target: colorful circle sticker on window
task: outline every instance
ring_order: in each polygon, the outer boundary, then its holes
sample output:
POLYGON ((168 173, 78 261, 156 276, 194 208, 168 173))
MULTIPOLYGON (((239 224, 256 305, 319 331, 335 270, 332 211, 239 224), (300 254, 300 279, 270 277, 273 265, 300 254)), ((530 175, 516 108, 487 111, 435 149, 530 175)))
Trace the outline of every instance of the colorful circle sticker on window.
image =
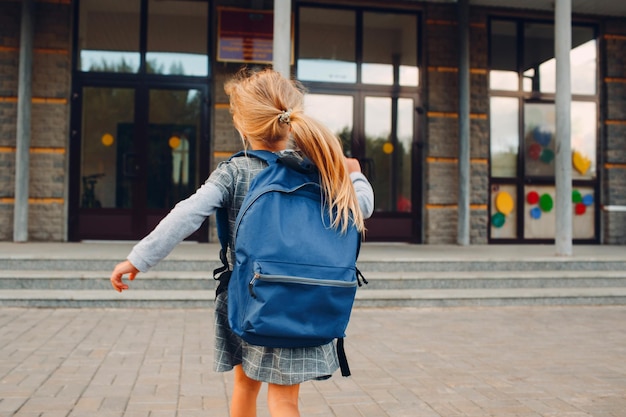
POLYGON ((504 191, 498 193, 495 203, 497 211, 505 215, 510 214, 514 207, 513 199, 509 193, 504 191))
POLYGON ((494 214, 493 213, 491 220, 492 225, 496 228, 499 228, 503 226, 505 222, 505 215, 499 212, 494 214))
POLYGON ((541 161, 547 164, 549 164, 554 158, 554 152, 550 149, 543 149, 539 158, 541 161))
POLYGON ((101 141, 104 146, 111 146, 114 142, 114 138, 111 134, 107 133, 106 133, 102 136, 101 141))
POLYGON ((582 198, 582 202, 585 206, 589 206, 593 205, 594 201, 594 198, 592 194, 587 194, 582 198))
POLYGON ((582 196, 579 190, 573 190, 572 195, 572 202, 574 203, 578 203, 582 202, 582 196))
POLYGON ((585 214, 586 210, 586 206, 582 203, 578 203, 576 204, 575 205, 575 211, 576 215, 581 215, 585 214))
POLYGON ((530 204, 537 204, 537 203, 539 200, 539 195, 536 191, 532 191, 528 193, 526 199, 529 205, 530 204))
POLYGON ((544 212, 549 212, 552 210, 553 206, 553 201, 552 197, 548 194, 542 194, 539 200, 539 205, 540 209, 544 212))
POLYGON ((531 218, 535 219, 539 219, 541 217, 542 213, 540 208, 536 207, 535 207, 530 210, 530 214, 531 218))
POLYGON ((539 144, 543 146, 547 146, 551 141, 552 137, 552 133, 549 131, 545 130, 541 130, 541 128, 540 127, 536 127, 533 132, 533 137, 535 141, 539 144))
POLYGON ((541 154, 542 150, 542 146, 536 143, 534 143, 529 146, 528 151, 528 157, 534 160, 538 160, 541 154))

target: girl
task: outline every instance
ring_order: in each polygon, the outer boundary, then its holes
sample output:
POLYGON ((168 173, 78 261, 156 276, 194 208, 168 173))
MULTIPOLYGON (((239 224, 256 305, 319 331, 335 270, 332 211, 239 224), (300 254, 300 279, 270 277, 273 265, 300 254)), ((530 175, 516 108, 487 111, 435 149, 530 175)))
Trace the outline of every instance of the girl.
MULTIPOLYGON (((352 220, 360 231, 364 230, 363 219, 369 217, 373 210, 373 190, 362 173, 357 159, 344 158, 340 141, 329 129, 303 113, 303 93, 299 86, 269 68, 251 75, 243 70, 224 86, 230 101, 230 109, 235 127, 241 135, 246 148, 276 152, 288 149, 293 144, 315 164, 319 171, 323 193, 331 214, 334 227, 345 229, 352 220)), ((262 382, 268 382, 268 407, 272 417, 299 417, 298 400, 299 384, 308 380, 329 378, 339 367, 336 350, 333 342, 321 346, 305 348, 268 348, 248 344, 232 332, 228 323, 226 291, 216 297, 215 328, 216 335, 215 370, 221 372, 234 369, 234 384, 230 413, 231 417, 256 417, 256 401, 262 382)), ((140 271, 145 272, 167 256, 176 245, 200 227, 206 217, 214 213, 218 207, 228 207, 229 221, 233 225, 251 180, 265 167, 265 162, 253 157, 241 156, 220 164, 196 193, 176 206, 151 233, 135 246, 126 260, 115 267, 110 278, 113 288, 120 292, 129 288, 121 279, 127 274, 132 281, 140 271)), ((234 263, 234 252, 230 250, 230 262, 234 263)), ((232 250, 233 239, 231 226, 230 246, 232 250)))

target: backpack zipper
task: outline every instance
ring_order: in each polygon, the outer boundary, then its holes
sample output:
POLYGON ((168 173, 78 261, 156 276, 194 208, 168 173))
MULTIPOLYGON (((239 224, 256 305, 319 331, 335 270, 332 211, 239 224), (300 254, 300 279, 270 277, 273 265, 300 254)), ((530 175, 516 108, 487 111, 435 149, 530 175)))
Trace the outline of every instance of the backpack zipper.
POLYGON ((248 288, 250 294, 253 298, 257 298, 254 292, 254 283, 259 280, 271 282, 300 284, 305 285, 311 285, 350 288, 357 286, 357 281, 351 282, 331 280, 297 277, 282 275, 263 274, 256 272, 249 283, 248 288))

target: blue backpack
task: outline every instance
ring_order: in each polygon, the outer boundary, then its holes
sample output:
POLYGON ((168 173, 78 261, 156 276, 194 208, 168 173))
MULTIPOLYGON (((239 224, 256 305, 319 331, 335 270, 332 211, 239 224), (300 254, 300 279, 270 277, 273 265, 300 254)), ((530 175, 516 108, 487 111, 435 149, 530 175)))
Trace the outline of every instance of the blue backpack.
MULTIPOLYGON (((220 257, 224 266, 214 271, 214 277, 220 280, 218 293, 228 287, 228 316, 231 329, 244 340, 253 345, 290 348, 319 346, 336 339, 343 375, 349 375, 343 347, 343 341, 354 301, 356 290, 365 280, 356 267, 356 262, 360 248, 361 234, 352 223, 345 234, 332 227, 327 207, 323 203, 318 171, 314 165, 294 152, 285 151, 280 155, 267 151, 245 151, 246 155, 265 160, 269 165, 253 179, 238 214, 235 225, 235 265, 230 272, 226 256, 228 237, 227 209, 218 209, 217 218, 218 233, 222 247, 220 257)), ((245 155, 241 152, 230 157, 245 155)))

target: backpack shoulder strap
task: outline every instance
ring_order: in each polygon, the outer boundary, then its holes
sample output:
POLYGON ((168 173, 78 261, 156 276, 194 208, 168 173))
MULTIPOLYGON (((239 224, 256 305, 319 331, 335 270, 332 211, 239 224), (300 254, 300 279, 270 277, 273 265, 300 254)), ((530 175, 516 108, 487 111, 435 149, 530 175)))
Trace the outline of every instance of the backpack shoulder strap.
MULTIPOLYGON (((229 239, 229 233, 228 208, 219 208, 216 212, 216 220, 217 232, 221 247, 219 255, 222 266, 213 270, 213 279, 221 281, 217 289, 216 296, 227 288, 229 279, 231 274, 230 268, 227 257, 227 251, 229 239)), ((230 160, 236 157, 245 156, 254 157, 262 160, 269 164, 275 163, 280 157, 273 152, 261 150, 247 150, 245 151, 240 151, 232 155, 229 159, 230 160)))
POLYGON ((262 160, 270 164, 275 162, 280 158, 277 154, 273 152, 264 150, 244 150, 236 153, 231 156, 228 160, 238 157, 243 156, 254 157, 262 160))

